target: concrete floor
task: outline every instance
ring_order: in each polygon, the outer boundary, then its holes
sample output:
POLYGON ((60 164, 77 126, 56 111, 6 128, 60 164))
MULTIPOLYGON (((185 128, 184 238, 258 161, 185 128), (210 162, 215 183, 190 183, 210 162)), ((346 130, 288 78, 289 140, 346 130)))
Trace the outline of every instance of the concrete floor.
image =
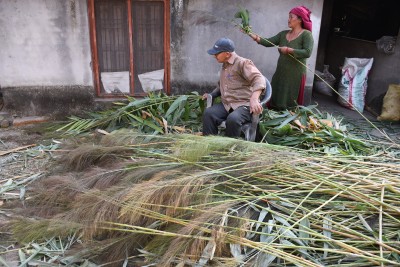
POLYGON ((338 118, 343 118, 342 122, 348 124, 352 127, 352 131, 356 134, 367 138, 371 137, 373 139, 383 140, 388 139, 384 137, 385 132, 393 141, 400 145, 400 122, 382 122, 377 120, 376 114, 373 114, 365 109, 361 116, 359 112, 345 108, 338 103, 336 97, 332 96, 328 96, 316 93, 312 97, 311 104, 316 104, 319 106, 316 108, 322 112, 326 112, 331 114, 338 118))

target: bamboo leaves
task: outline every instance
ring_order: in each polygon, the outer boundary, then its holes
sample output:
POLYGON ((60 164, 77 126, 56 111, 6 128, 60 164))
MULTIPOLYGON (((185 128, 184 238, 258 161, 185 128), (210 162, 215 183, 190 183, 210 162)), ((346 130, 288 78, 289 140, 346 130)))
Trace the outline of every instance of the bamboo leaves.
POLYGON ((241 20, 240 24, 239 25, 243 31, 244 32, 247 34, 251 33, 250 18, 249 11, 246 9, 242 8, 241 7, 237 13, 235 13, 234 17, 241 20))
MULTIPOLYGON (((162 125, 160 126, 155 123, 152 121, 143 118, 133 114, 127 113, 127 117, 129 117, 133 119, 132 122, 133 125, 137 125, 137 128, 142 131, 147 132, 149 132, 149 130, 145 128, 146 126, 155 131, 154 133, 163 133, 163 130, 162 125)), ((152 116, 148 116, 151 118, 152 118, 152 116)))
POLYGON ((310 223, 309 219, 305 217, 306 218, 301 219, 300 223, 299 224, 299 238, 306 244, 304 245, 308 245, 308 240, 310 237, 309 230, 310 232, 310 223))
POLYGON ((38 174, 30 175, 31 176, 24 178, 26 179, 9 179, 5 182, 2 184, 0 184, 0 200, 3 199, 7 199, 18 198, 22 201, 24 201, 26 192, 26 185, 27 185, 34 182, 34 181, 39 179, 43 174, 41 173, 36 173, 38 174), (14 191, 19 191, 19 193, 13 193, 11 192, 16 192, 14 191))
POLYGON ((268 220, 267 225, 263 227, 260 236, 260 242, 269 244, 275 237, 272 233, 275 224, 275 220, 271 219, 272 220, 268 220))
POLYGON ((261 252, 261 253, 258 254, 256 261, 254 265, 254 267, 266 267, 270 266, 270 265, 277 257, 277 256, 273 254, 269 254, 261 252))
MULTIPOLYGON (((332 220, 330 216, 328 214, 325 219, 323 221, 323 235, 328 239, 326 240, 330 240, 332 237, 331 228, 332 230, 332 220)), ((325 249, 323 257, 326 258, 328 254, 327 255, 328 251, 327 248, 329 247, 329 243, 328 242, 324 242, 324 247, 325 249)))
POLYGON ((0 255, 0 263, 4 265, 1 265, 5 267, 10 267, 5 260, 6 259, 3 259, 0 255))
POLYGON ((195 266, 196 267, 201 267, 205 266, 208 262, 210 259, 211 261, 213 257, 217 246, 215 241, 214 240, 210 240, 207 244, 203 251, 203 252, 199 261, 195 266))
POLYGON ((339 121, 329 114, 325 116, 318 111, 315 106, 304 107, 299 105, 294 111, 287 111, 277 112, 270 110, 265 111, 261 120, 260 127, 260 132, 263 136, 263 140, 268 143, 287 146, 291 146, 313 150, 324 151, 333 154, 368 154, 371 150, 370 146, 365 142, 353 137, 346 131, 346 126, 340 125, 339 121))
POLYGON ((74 116, 70 117, 70 122, 64 126, 58 129, 58 131, 63 131, 67 134, 79 134, 100 128, 109 132, 123 128, 135 128, 143 133, 158 134, 173 132, 188 131, 198 131, 204 106, 204 102, 196 92, 189 95, 169 96, 161 93, 157 94, 150 94, 146 97, 141 99, 136 99, 131 97, 127 97, 128 103, 116 102, 114 109, 93 113, 88 113, 89 118, 81 118, 74 116))
POLYGON ((185 107, 186 102, 188 98, 188 96, 186 95, 181 95, 173 102, 167 111, 165 115, 166 118, 174 120, 176 121, 179 116, 176 116, 179 114, 180 115, 185 110, 182 110, 182 107, 185 107), (168 117, 175 111, 179 111, 178 112, 177 114, 171 118, 168 117))
MULTIPOLYGON (((204 101, 194 91, 191 95, 169 96, 162 94, 152 94, 142 99, 127 97, 128 103, 116 102, 115 109, 94 113, 89 113, 90 118, 80 118, 72 115, 69 123, 59 129, 67 134, 75 134, 84 133, 96 129, 102 129, 108 132, 122 128, 134 128, 143 133, 152 134, 179 133, 191 133, 201 131, 201 119, 204 109, 204 101)), ((295 147, 325 152, 333 154, 367 154, 372 150, 367 143, 352 136, 348 132, 345 125, 341 125, 339 121, 330 114, 324 115, 313 106, 304 107, 299 105, 294 111, 281 111, 265 110, 259 125, 259 130, 262 137, 262 141, 272 144, 295 147)), ((247 13, 243 9, 241 14, 247 13)))
MULTIPOLYGON (((18 253, 20 264, 19 266, 62 266, 85 267, 83 266, 91 267, 98 266, 86 260, 82 260, 78 259, 73 256, 66 256, 66 251, 70 249, 73 245, 81 242, 75 234, 64 239, 57 237, 52 238, 43 243, 36 243, 32 242, 25 247, 18 249, 18 253)), ((1 257, 0 259, 0 263, 5 262, 1 257)))

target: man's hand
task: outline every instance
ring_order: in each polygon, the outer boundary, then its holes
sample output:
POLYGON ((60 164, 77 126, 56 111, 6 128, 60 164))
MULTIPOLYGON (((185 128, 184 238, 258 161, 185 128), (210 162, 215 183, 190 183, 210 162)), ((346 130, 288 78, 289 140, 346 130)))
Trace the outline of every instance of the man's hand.
POLYGON ((263 108, 260 103, 258 99, 259 98, 255 99, 251 98, 250 101, 250 113, 255 114, 261 114, 263 110, 263 108))
POLYGON ((263 110, 263 108, 261 104, 260 103, 259 98, 262 92, 262 90, 257 90, 256 92, 255 90, 250 98, 250 113, 255 114, 261 114, 263 110))
POLYGON ((208 99, 207 98, 208 93, 204 93, 202 97, 202 100, 208 99))

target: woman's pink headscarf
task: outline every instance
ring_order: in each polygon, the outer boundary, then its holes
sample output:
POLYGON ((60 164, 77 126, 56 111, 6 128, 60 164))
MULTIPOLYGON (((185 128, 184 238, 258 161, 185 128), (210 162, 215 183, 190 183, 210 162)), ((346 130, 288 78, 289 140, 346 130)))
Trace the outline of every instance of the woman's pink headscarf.
POLYGON ((294 14, 302 18, 303 26, 306 30, 312 31, 312 22, 310 18, 311 11, 306 7, 304 6, 298 6, 294 8, 288 13, 290 13, 294 14))

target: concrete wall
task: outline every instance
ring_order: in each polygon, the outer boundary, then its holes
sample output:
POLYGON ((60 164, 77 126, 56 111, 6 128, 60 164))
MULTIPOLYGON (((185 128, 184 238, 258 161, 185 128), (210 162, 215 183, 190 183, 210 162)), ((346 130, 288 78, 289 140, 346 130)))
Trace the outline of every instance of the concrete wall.
MULTIPOLYGON (((87 7, 87 0, 0 0, 0 85, 7 109, 15 111, 19 115, 48 115, 61 116, 93 108, 95 104, 95 94, 91 66, 91 57, 87 7)), ((222 0, 171 0, 171 91, 175 94, 196 91, 202 92, 210 90, 217 82, 220 65, 206 52, 219 37, 226 36, 235 41, 238 53, 253 60, 263 73, 270 79, 274 73, 278 57, 277 49, 261 47, 233 26, 232 20, 241 5, 250 11, 251 23, 253 31, 263 36, 271 36, 282 30, 287 29, 287 19, 289 10, 293 7, 301 4, 309 7, 312 11, 315 44, 312 56, 308 61, 308 66, 312 71, 315 67, 323 0, 286 1, 274 0, 242 0, 238 1, 222 0)), ((307 88, 312 89, 312 75, 308 75, 307 88)))
MULTIPOLYGON (((252 39, 239 31, 232 23, 235 14, 241 5, 250 11, 250 23, 254 32, 266 37, 272 36, 282 30, 287 29, 288 12, 296 5, 305 5, 312 11, 313 33, 315 43, 313 53, 307 64, 313 72, 315 68, 323 1, 319 0, 308 0, 302 1, 290 0, 286 1, 274 0, 246 0, 240 1, 220 0, 216 1, 210 0, 190 0, 184 1, 174 0, 172 4, 177 15, 173 18, 173 23, 178 26, 171 33, 172 41, 171 70, 172 92, 177 93, 196 90, 206 91, 213 87, 218 80, 220 66, 213 57, 208 55, 206 51, 210 48, 219 37, 227 37, 235 41, 237 53, 253 60, 256 65, 264 74, 267 78, 271 79, 274 72, 279 54, 276 48, 266 48, 256 44, 252 39)), ((307 91, 306 100, 310 99, 313 80, 313 74, 307 74, 307 91)))
POLYGON ((87 13, 86 0, 0 0, 0 38, 1 42, 0 57, 0 82, 2 87, 27 86, 40 86, 69 85, 74 84, 87 86, 92 84, 92 77, 90 63, 90 48, 87 13))
POLYGON ((7 109, 18 110, 21 115, 43 115, 44 106, 50 106, 57 107, 61 113, 72 111, 68 108, 70 103, 77 110, 80 104, 82 108, 92 101, 94 92, 93 88, 92 73, 90 64, 91 59, 86 0, 0 0, 0 84, 7 109))

